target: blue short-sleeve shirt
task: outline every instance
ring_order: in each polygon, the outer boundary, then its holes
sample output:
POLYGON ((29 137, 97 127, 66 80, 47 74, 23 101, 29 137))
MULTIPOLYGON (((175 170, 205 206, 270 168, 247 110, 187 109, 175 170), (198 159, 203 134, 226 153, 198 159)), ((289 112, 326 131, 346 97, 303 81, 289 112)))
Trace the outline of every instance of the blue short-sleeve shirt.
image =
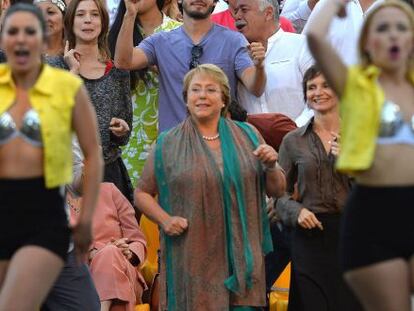
MULTIPOLYGON (((183 83, 183 79, 185 75, 189 70, 193 43, 182 26, 168 32, 159 32, 143 40, 138 47, 143 50, 147 57, 150 65, 157 65, 159 72, 159 80, 160 84, 159 95, 159 132, 167 130, 175 126, 186 118, 187 113, 185 104, 182 97, 183 83)), ((247 51, 247 41, 241 34, 218 25, 214 24, 199 44, 203 48, 203 53, 200 59, 200 63, 211 63, 217 65, 227 74, 230 83, 232 98, 236 98, 235 93, 237 89, 237 82, 246 68, 253 66, 253 63, 247 51)))

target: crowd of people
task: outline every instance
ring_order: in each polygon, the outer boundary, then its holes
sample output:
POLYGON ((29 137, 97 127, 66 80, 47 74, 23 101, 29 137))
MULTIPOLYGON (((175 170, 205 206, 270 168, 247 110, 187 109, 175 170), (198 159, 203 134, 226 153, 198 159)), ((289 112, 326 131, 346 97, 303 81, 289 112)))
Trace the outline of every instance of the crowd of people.
POLYGON ((414 234, 409 207, 414 195, 414 103, 414 2, 410 0, 13 0, 1 0, 0 9, 0 311, 118 311, 134 311, 137 304, 148 303, 152 310, 185 311, 268 310, 271 286, 291 261, 289 310, 411 311, 411 295, 414 289, 414 234), (148 255, 147 239, 140 227, 141 218, 149 219, 161 234, 157 276, 148 278, 142 270, 148 255))

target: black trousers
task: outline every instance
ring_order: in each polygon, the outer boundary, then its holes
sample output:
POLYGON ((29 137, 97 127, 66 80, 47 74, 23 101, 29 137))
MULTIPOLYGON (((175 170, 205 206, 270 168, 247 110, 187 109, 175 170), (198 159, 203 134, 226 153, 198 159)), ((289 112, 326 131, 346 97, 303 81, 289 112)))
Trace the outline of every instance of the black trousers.
POLYGON ((100 311, 100 300, 95 288, 93 281, 90 275, 89 270, 86 264, 77 264, 74 251, 68 253, 68 258, 65 265, 40 311, 100 311))
POLYGON ((273 284, 281 274, 285 268, 291 260, 291 229, 285 226, 280 223, 276 223, 271 225, 271 233, 273 245, 274 250, 270 253, 266 255, 265 260, 266 282, 266 291, 269 293, 273 284))
POLYGON ((316 229, 304 229, 298 226, 295 229, 293 234, 292 255, 292 260, 294 267, 294 275, 298 291, 302 305, 302 310, 307 311, 312 311, 316 310, 321 311, 358 311, 362 309, 355 297, 343 280, 342 274, 339 263, 339 248, 340 214, 317 214, 316 216, 323 224, 324 230, 316 229))
MULTIPOLYGON (((266 292, 269 294, 274 283, 279 277, 291 260, 292 242, 292 228, 286 226, 279 222, 271 225, 271 233, 274 251, 266 255, 265 260, 266 282, 266 292)), ((289 294, 289 310, 292 311, 301 310, 300 305, 300 300, 296 289, 297 287, 293 271, 294 267, 292 262, 291 269, 291 274, 289 294)))

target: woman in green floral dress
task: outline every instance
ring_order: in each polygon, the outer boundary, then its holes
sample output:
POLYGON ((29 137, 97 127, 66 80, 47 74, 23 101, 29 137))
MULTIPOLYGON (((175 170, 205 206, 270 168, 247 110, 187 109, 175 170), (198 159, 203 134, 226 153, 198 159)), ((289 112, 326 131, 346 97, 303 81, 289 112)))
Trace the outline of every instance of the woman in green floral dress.
MULTIPOLYGON (((131 83, 133 84, 132 93, 133 116, 132 133, 128 145, 123 148, 122 157, 127 168, 133 185, 135 185, 139 178, 148 155, 150 147, 157 137, 158 133, 158 90, 159 86, 156 68, 149 68, 149 69, 137 71, 131 73, 131 83)), ((156 32, 165 31, 169 31, 178 27, 181 23, 168 17, 161 12, 165 0, 142 0, 136 22, 136 26, 134 30, 134 45, 138 45, 142 39, 156 32), (154 21, 158 21, 157 25, 154 29, 154 21)), ((110 31, 109 38, 112 55, 114 55, 116 41, 125 11, 125 3, 121 1, 115 21, 110 31)))

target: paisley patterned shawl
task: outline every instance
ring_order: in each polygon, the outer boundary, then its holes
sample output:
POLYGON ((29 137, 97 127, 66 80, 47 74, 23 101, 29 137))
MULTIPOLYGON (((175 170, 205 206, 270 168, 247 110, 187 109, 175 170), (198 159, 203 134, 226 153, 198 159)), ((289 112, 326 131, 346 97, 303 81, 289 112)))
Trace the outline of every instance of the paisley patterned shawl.
POLYGON ((159 137, 155 150, 154 167, 161 207, 172 215, 185 217, 189 222, 189 227, 186 233, 178 237, 163 236, 162 269, 166 278, 166 287, 161 287, 161 307, 170 310, 229 310, 229 306, 259 306, 265 304, 264 264, 264 254, 272 250, 272 245, 265 208, 264 177, 262 166, 251 152, 264 140, 252 127, 244 123, 235 122, 221 118, 219 124, 223 169, 219 167, 211 151, 202 138, 192 120, 189 118, 180 125, 159 137), (163 293, 166 299, 163 306, 163 293))

